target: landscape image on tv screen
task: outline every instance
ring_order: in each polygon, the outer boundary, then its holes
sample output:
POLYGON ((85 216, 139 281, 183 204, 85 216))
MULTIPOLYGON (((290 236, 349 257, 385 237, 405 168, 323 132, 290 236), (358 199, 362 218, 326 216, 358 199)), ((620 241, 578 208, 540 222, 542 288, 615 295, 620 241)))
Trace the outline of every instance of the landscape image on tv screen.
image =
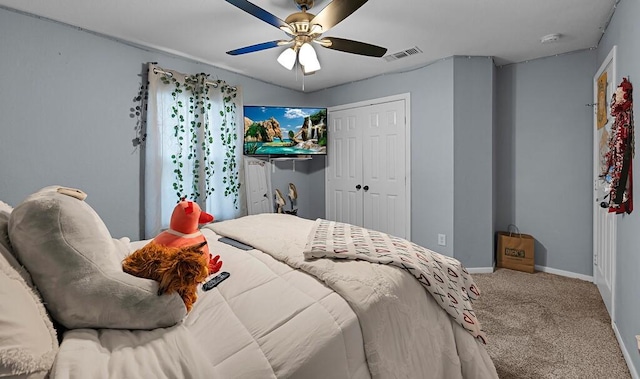
POLYGON ((244 155, 299 155, 326 154, 327 144, 327 108, 291 107, 257 106, 244 106, 244 155))

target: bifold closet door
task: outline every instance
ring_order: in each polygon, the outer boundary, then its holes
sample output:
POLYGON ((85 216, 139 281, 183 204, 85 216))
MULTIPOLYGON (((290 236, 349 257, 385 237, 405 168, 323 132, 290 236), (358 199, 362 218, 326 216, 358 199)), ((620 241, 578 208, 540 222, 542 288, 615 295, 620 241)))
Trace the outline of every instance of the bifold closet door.
POLYGON ((406 142, 405 109, 404 100, 372 105, 364 108, 362 145, 363 155, 362 161, 363 165, 363 226, 399 237, 406 237, 406 179, 405 146, 406 142))
POLYGON ((329 114, 329 133, 327 177, 327 219, 354 224, 402 237, 406 237, 406 155, 406 139, 405 100, 399 100, 334 111, 329 114))
POLYGON ((333 112, 329 118, 328 144, 327 189, 327 219, 362 226, 363 222, 362 197, 362 143, 361 139, 362 129, 358 124, 360 109, 355 108, 333 112))

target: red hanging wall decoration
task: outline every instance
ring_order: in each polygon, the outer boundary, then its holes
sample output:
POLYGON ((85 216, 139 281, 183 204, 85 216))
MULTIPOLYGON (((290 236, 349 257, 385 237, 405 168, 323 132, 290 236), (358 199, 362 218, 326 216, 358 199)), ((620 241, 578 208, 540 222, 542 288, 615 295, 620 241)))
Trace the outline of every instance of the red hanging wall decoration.
POLYGON ((634 144, 633 115, 632 84, 624 77, 612 98, 611 105, 611 114, 615 119, 612 126, 608 146, 608 150, 605 156, 606 169, 602 176, 608 186, 607 190, 609 202, 605 205, 609 207, 609 212, 622 213, 631 213, 633 209, 632 184, 632 159, 635 153, 634 144))

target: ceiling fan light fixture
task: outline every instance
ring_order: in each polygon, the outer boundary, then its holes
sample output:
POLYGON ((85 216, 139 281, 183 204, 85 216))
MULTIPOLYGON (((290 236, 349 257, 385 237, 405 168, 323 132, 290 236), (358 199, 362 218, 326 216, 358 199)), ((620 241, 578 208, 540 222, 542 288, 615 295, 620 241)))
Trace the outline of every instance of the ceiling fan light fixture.
POLYGON ((295 64, 296 58, 296 53, 294 49, 290 47, 286 49, 281 53, 277 59, 278 63, 279 63, 284 67, 289 70, 293 70, 292 69, 295 64))
POLYGON ((304 73, 305 74, 310 74, 314 73, 317 71, 321 68, 318 60, 316 58, 315 62, 307 63, 306 65, 302 65, 302 69, 304 73))
POLYGON ((308 43, 303 43, 299 50, 298 57, 299 61, 302 66, 304 74, 308 74, 317 71, 321 68, 314 48, 308 43))
POLYGON ((315 49, 311 46, 311 42, 317 43, 325 48, 365 56, 382 58, 388 49, 366 43, 342 38, 331 37, 321 38, 322 34, 337 25, 367 2, 367 0, 332 0, 316 15, 308 12, 314 4, 314 0, 294 0, 300 11, 291 14, 283 20, 248 0, 225 0, 233 5, 259 19, 283 31, 289 35, 290 40, 277 40, 256 44, 226 52, 230 55, 238 55, 256 52, 280 46, 294 44, 280 53, 277 60, 282 66, 291 71, 298 62, 306 76, 320 69, 320 64, 315 49))
POLYGON ((320 63, 319 61, 317 65, 302 65, 302 73, 303 71, 305 75, 310 75, 314 73, 319 70, 320 70, 320 63))
POLYGON ((299 60, 302 65, 306 65, 312 63, 313 61, 317 61, 317 56, 315 51, 313 47, 309 43, 305 42, 301 46, 299 50, 299 60))

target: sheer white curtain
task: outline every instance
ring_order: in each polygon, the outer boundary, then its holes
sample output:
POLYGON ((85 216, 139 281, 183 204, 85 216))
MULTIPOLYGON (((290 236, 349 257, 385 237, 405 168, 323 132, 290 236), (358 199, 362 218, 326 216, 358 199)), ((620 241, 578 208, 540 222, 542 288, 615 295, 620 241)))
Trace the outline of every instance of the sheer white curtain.
POLYGON ((145 238, 151 238, 168 226, 173 209, 182 196, 194 201, 218 220, 231 219, 246 214, 246 202, 241 182, 244 177, 242 161, 242 142, 244 123, 241 118, 242 103, 240 89, 228 85, 222 81, 209 80, 204 74, 188 75, 149 64, 144 171, 144 200, 145 238))

